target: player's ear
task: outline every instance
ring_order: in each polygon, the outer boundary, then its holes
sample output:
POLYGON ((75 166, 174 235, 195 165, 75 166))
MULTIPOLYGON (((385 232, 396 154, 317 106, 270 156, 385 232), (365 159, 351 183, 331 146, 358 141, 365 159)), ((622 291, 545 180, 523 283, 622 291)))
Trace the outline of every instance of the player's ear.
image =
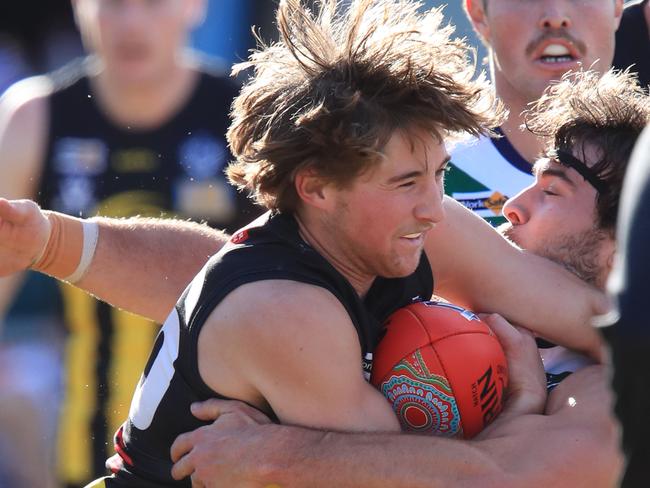
POLYGON ((332 206, 332 200, 329 189, 332 185, 328 182, 312 168, 307 167, 299 170, 296 174, 294 181, 296 192, 300 199, 306 204, 322 209, 326 209, 332 206))
POLYGON ((475 30, 483 40, 485 43, 490 44, 490 31, 486 13, 487 11, 487 4, 488 0, 465 0, 465 6, 467 14, 475 30))

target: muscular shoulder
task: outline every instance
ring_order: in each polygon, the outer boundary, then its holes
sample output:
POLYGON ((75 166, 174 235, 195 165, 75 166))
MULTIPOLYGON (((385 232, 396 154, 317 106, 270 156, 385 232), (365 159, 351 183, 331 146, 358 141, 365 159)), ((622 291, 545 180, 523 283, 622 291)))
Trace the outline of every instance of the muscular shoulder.
MULTIPOLYGON (((327 290, 318 286, 286 280, 266 280, 240 286, 228 295, 212 312, 201 332, 200 343, 211 344, 211 349, 217 348, 227 355, 232 351, 247 351, 251 354, 275 356, 280 345, 286 349, 317 348, 323 346, 328 348, 345 347, 360 352, 360 345, 351 319, 342 303, 327 290)), ((237 361, 241 356, 232 358, 237 361)))
POLYGON ((264 334, 272 323, 275 334, 285 332, 289 334, 296 333, 304 333, 326 321, 332 328, 341 323, 345 326, 351 324, 351 320, 342 303, 328 290, 319 286, 288 280, 264 280, 241 286, 228 295, 216 310, 214 315, 216 320, 224 314, 230 315, 237 314, 240 332, 247 333, 264 334))
POLYGON ((327 290, 317 286, 285 280, 267 280, 244 285, 231 292, 213 311, 201 331, 199 339, 199 360, 201 375, 207 384, 222 392, 230 392, 226 384, 236 384, 238 389, 244 382, 254 382, 257 377, 272 369, 276 371, 275 377, 294 374, 295 365, 300 363, 302 357, 305 363, 319 363, 339 354, 353 359, 354 365, 358 367, 360 352, 359 340, 350 318, 343 305, 327 290), (218 365, 209 358, 219 357, 218 365))

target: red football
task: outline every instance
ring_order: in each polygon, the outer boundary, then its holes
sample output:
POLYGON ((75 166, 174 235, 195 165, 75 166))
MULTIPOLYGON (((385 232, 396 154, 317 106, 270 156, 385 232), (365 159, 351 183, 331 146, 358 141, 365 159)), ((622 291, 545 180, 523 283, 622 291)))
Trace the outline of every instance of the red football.
POLYGON ((389 400, 404 430, 448 436, 473 437, 494 419, 502 409, 503 396, 508 382, 507 364, 502 347, 491 329, 472 312, 448 303, 428 301, 413 303, 394 312, 386 322, 386 333, 374 353, 371 381, 389 400))

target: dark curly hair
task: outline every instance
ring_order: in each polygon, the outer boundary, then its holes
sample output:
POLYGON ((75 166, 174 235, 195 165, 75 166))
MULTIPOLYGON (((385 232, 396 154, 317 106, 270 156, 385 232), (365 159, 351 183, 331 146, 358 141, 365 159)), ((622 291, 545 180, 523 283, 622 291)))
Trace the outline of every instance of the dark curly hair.
POLYGON ((627 71, 621 72, 611 70, 602 75, 594 71, 583 71, 565 74, 559 82, 548 87, 544 94, 525 115, 527 129, 547 140, 546 156, 552 157, 556 151, 573 153, 590 167, 593 172, 605 183, 603 190, 598 193, 597 201, 598 223, 600 228, 614 232, 618 213, 619 200, 624 174, 634 146, 643 129, 650 121, 650 99, 638 84, 635 76, 627 71), (597 160, 592 162, 586 155, 587 148, 596 154, 597 160))

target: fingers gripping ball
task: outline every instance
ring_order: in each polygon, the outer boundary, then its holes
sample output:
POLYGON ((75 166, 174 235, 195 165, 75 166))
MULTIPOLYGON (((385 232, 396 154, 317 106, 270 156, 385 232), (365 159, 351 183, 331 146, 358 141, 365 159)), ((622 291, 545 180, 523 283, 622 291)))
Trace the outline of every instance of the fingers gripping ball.
POLYGON ((394 312, 387 321, 385 335, 375 351, 371 381, 389 400, 404 430, 447 436, 473 437, 494 419, 502 409, 503 396, 508 380, 506 359, 500 344, 490 328, 473 313, 451 304, 431 301, 413 303, 394 312))

